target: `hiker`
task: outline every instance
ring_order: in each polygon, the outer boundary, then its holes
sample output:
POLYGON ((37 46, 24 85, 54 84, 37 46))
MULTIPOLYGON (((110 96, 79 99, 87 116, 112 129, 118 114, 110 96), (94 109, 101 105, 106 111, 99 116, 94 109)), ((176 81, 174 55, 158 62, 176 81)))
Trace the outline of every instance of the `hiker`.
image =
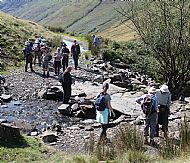
POLYGON ((71 47, 71 53, 73 57, 75 68, 76 71, 78 66, 78 62, 80 51, 80 46, 76 41, 75 39, 74 42, 74 43, 71 47))
POLYGON ((55 75, 59 76, 61 67, 61 60, 62 56, 60 47, 57 47, 57 51, 55 53, 53 57, 54 57, 54 61, 55 75))
POLYGON ((30 66, 31 72, 36 72, 33 70, 32 63, 32 58, 33 60, 32 55, 32 48, 31 44, 27 41, 25 43, 25 48, 23 49, 24 57, 26 61, 25 66, 25 72, 27 72, 28 64, 29 62, 30 66))
POLYGON ((107 92, 108 88, 109 90, 109 85, 108 83, 104 83, 102 87, 103 91, 96 97, 96 101, 95 103, 97 115, 96 116, 97 122, 101 123, 102 125, 102 131, 100 135, 100 140, 105 140, 107 139, 107 135, 106 132, 108 127, 109 121, 110 116, 111 118, 111 114, 112 112, 114 118, 115 116, 115 114, 111 105, 111 97, 107 92), (103 99, 104 107, 101 108, 101 98, 105 98, 103 99))
POLYGON ((34 65, 36 64, 36 60, 38 57, 38 63, 40 67, 41 65, 41 56, 40 45, 39 38, 36 38, 34 45, 33 43, 34 57, 34 65))
POLYGON ((68 66, 62 75, 62 77, 61 81, 64 93, 63 96, 63 102, 64 104, 68 104, 69 101, 71 96, 71 92, 72 78, 70 73, 71 73, 72 68, 70 65, 69 68, 68 66))
POLYGON ((171 104, 171 94, 169 90, 167 85, 163 84, 165 85, 162 85, 160 89, 159 88, 159 92, 158 90, 156 94, 158 101, 158 122, 157 126, 156 135, 158 138, 159 134, 159 124, 162 125, 162 130, 164 133, 164 137, 167 137, 168 127, 168 123, 169 111, 170 113, 169 109, 171 104))
POLYGON ((144 114, 145 114, 145 119, 144 136, 144 142, 145 144, 149 144, 148 139, 148 134, 150 138, 150 144, 153 145, 154 143, 154 138, 156 133, 157 117, 157 111, 158 107, 156 93, 156 89, 153 87, 151 87, 148 92, 148 94, 146 94, 140 97, 135 101, 139 104, 140 104, 144 114), (150 129, 150 135, 149 132, 149 127, 150 129))
POLYGON ((96 35, 92 35, 92 43, 96 49, 97 48, 100 46, 100 40, 96 35))
POLYGON ((62 53, 62 58, 63 56, 62 60, 63 72, 65 71, 65 70, 68 66, 69 58, 69 54, 70 52, 68 48, 67 47, 66 43, 63 42, 62 47, 62 51, 61 49, 62 53))
POLYGON ((43 70, 43 76, 45 76, 45 71, 47 71, 47 77, 49 77, 49 63, 52 58, 51 54, 50 53, 50 49, 51 48, 47 47, 46 46, 45 51, 42 55, 43 70))

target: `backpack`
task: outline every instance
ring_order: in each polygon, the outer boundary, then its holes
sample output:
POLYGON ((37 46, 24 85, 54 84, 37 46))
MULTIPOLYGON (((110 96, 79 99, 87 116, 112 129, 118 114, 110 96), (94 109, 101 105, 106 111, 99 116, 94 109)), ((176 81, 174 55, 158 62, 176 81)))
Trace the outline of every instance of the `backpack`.
POLYGON ((104 111, 107 106, 106 103, 105 99, 105 95, 101 93, 97 96, 95 103, 95 106, 96 110, 100 111, 104 111))
POLYGON ((155 109, 153 105, 153 98, 150 96, 146 96, 144 99, 144 100, 141 106, 142 110, 144 114, 149 115, 153 113, 154 111, 155 113, 155 109))
POLYGON ((52 55, 49 55, 48 57, 48 61, 52 60, 52 55))

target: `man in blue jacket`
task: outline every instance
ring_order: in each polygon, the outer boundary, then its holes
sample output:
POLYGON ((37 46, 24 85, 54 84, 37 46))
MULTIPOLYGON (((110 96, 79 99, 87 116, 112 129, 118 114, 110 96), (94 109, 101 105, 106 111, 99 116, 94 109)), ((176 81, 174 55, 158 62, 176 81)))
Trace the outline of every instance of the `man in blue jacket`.
POLYGON ((145 144, 149 144, 148 139, 148 135, 150 138, 150 144, 153 145, 154 143, 154 138, 156 133, 157 117, 158 116, 157 113, 158 106, 156 94, 156 89, 153 87, 151 87, 148 92, 148 94, 146 94, 140 97, 135 101, 139 104, 140 104, 144 114, 145 114, 145 125, 144 130, 145 144), (149 127, 150 129, 150 135, 149 132, 149 127))

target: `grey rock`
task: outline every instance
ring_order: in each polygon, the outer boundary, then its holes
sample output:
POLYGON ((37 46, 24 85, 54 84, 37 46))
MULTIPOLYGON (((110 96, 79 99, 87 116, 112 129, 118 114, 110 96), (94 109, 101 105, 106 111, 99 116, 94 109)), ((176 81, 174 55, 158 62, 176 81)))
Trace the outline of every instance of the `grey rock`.
POLYGON ((12 95, 2 94, 0 97, 0 99, 4 102, 8 102, 12 100, 12 95))
POLYGON ((95 131, 93 130, 95 129, 90 126, 86 126, 85 129, 85 131, 95 131))
POLYGON ((65 115, 71 115, 70 106, 69 104, 62 104, 62 105, 58 107, 58 109, 60 113, 60 114, 65 115))
POLYGON ((55 133, 48 132, 44 132, 46 133, 43 133, 42 138, 43 142, 48 143, 52 143, 57 141, 57 137, 55 133))

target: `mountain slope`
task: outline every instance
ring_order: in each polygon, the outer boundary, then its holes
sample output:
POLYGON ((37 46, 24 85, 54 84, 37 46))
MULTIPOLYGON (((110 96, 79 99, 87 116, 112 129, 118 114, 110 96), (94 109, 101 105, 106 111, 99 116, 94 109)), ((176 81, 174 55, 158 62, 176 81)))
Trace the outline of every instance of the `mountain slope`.
POLYGON ((43 34, 46 38, 50 39, 56 36, 55 34, 47 30, 43 27, 33 22, 29 21, 25 21, 14 17, 9 15, 2 12, 0 12, 0 46, 3 50, 5 53, 5 55, 1 55, 0 58, 0 68, 5 67, 6 67, 7 64, 12 65, 16 64, 17 62, 22 60, 23 58, 22 48, 24 47, 24 42, 30 38, 34 38, 35 35, 43 34))
POLYGON ((31 20, 44 25, 66 28, 68 31, 74 31, 82 33, 87 33, 100 32, 107 29, 118 21, 118 13, 114 9, 115 6, 122 3, 127 3, 119 1, 111 0, 60 0, 62 1, 52 0, 19 0, 18 4, 17 4, 11 0, 5 0, 0 6, 0 10, 7 12, 15 16, 22 18, 31 20))

